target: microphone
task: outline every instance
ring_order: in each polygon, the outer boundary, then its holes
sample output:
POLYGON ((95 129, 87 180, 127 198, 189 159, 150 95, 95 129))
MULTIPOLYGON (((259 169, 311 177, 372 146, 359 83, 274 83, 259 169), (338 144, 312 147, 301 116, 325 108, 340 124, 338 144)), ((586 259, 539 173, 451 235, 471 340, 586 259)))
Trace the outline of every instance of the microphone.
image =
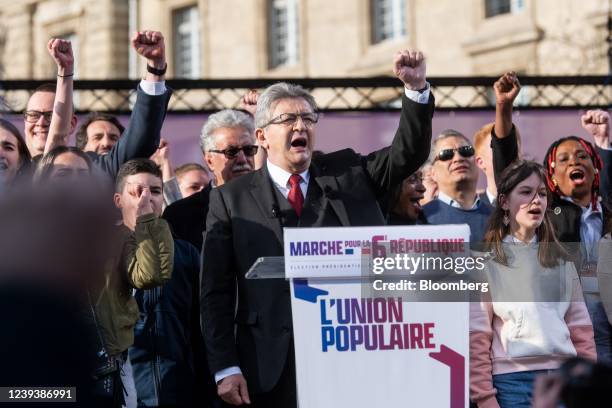
POLYGON ((280 209, 278 205, 277 204, 273 204, 271 209, 271 213, 272 217, 276 218, 280 218, 280 209))

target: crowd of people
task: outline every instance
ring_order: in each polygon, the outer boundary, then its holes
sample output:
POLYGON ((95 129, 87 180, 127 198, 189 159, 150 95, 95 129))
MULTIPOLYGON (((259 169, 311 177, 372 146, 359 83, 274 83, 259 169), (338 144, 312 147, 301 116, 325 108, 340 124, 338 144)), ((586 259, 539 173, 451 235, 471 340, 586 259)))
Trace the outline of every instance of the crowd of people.
MULTIPOLYGON (((393 72, 404 88, 399 126, 390 145, 364 156, 348 148, 327 154, 314 150, 319 112, 314 97, 301 86, 278 82, 260 92, 250 91, 243 99, 244 110, 225 109, 209 116, 198 138, 205 165, 191 162, 174 168, 169 159, 170 140, 160 138, 171 92, 163 80, 167 67, 163 34, 142 30, 131 37, 132 47, 148 66, 126 129, 115 116, 93 112, 78 126, 73 107, 74 60, 69 40, 53 39, 46 46, 57 67, 57 82, 33 90, 24 113, 24 136, 10 121, 0 118, 0 214, 11 219, 0 238, 8 279, 28 303, 17 316, 28 316, 34 306, 41 321, 18 335, 28 341, 10 343, 15 378, 27 385, 29 363, 39 366, 42 353, 31 356, 26 350, 41 341, 58 356, 73 355, 67 375, 40 370, 36 381, 71 381, 84 387, 80 398, 90 406, 211 406, 296 407, 296 372, 289 285, 285 280, 245 280, 245 274, 258 257, 283 255, 283 227, 469 224, 474 250, 492 254, 487 273, 501 285, 520 279, 539 282, 529 303, 488 298, 470 304, 470 399, 477 407, 555 407, 562 398, 567 407, 583 406, 575 391, 563 392, 558 367, 573 361, 566 373, 600 373, 590 385, 593 395, 609 386, 612 355, 612 245, 612 209, 608 204, 612 167, 609 112, 589 110, 580 117, 585 136, 562 136, 549 147, 543 164, 521 159, 519 130, 512 121, 513 103, 521 88, 514 72, 503 74, 493 86, 496 102, 495 122, 484 125, 471 139, 455 128, 445 130, 432 140, 434 96, 426 79, 426 59, 420 51, 399 51, 393 58, 393 72), (12 283, 25 276, 48 290, 58 280, 71 283, 44 296, 30 286, 12 283), (28 239, 23 231, 53 231, 57 240, 28 239), (543 301, 550 286, 559 289, 559 282, 567 282, 556 299, 543 301), (31 216, 44 207, 47 202, 53 221, 31 216), (75 299, 63 309, 55 302, 67 292, 75 299), (479 172, 486 177, 486 189, 478 191, 479 172), (71 330, 58 323, 52 318, 74 322, 71 330), (70 135, 76 134, 76 146, 67 145, 70 135), (64 327, 59 336, 48 327, 64 327)), ((15 302, 15 296, 5 295, 5 302, 15 302)))

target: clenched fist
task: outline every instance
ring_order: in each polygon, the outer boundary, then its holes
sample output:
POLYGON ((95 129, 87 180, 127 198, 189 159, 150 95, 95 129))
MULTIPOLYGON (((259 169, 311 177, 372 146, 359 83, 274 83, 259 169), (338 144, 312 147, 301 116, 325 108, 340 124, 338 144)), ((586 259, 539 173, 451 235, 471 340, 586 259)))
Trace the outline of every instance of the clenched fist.
POLYGON ((162 166, 164 162, 168 161, 169 155, 169 145, 166 139, 161 138, 158 148, 154 154, 149 158, 153 161, 159 166, 162 166))
POLYGON ((150 66, 159 69, 164 69, 166 64, 165 53, 165 45, 164 38, 161 32, 155 31, 140 31, 133 34, 131 41, 133 47, 137 53, 147 59, 150 66))
POLYGON ((242 97, 241 102, 241 107, 245 110, 251 114, 251 116, 255 116, 256 111, 257 107, 257 102, 259 95, 258 91, 255 89, 251 89, 242 97))
POLYGON ((421 51, 415 51, 403 50, 405 51, 400 51, 395 54, 393 63, 394 65, 394 75, 402 81, 407 89, 416 91, 426 88, 426 68, 425 57, 421 51))
POLYGON ((603 110, 590 110, 581 116, 581 122, 582 126, 587 132, 593 136, 595 142, 598 147, 606 149, 610 147, 610 114, 603 110))
POLYGON ((58 68, 58 75, 72 75, 74 68, 74 58, 70 41, 62 39, 53 38, 48 41, 47 49, 56 64, 58 68))
POLYGON ((496 103, 500 105, 505 105, 509 104, 511 106, 518 95, 520 91, 520 83, 515 72, 511 71, 501 76, 493 85, 494 90, 496 99, 496 103))

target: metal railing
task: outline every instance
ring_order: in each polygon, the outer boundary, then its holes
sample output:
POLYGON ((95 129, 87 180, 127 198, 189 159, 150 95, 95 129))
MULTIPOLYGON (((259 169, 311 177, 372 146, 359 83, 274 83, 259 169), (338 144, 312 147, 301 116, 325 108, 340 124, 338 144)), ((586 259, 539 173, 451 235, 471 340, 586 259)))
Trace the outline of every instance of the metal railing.
MULTIPOLYGON (((365 78, 329 78, 307 79, 290 78, 264 79, 168 80, 167 84, 174 92, 168 109, 175 113, 205 113, 227 108, 240 108, 241 97, 250 89, 261 89, 275 82, 286 81, 299 84, 310 90, 315 97, 322 111, 391 111, 399 109, 402 87, 397 79, 389 77, 369 77, 365 78)), ((519 79, 523 86, 516 105, 522 109, 566 109, 609 108, 612 103, 612 86, 609 76, 524 76, 519 79)), ((494 96, 492 86, 497 77, 433 77, 428 79, 436 98, 436 109, 441 110, 485 110, 494 108, 494 96)), ((126 113, 130 110, 138 80, 81 80, 75 82, 75 107, 77 112, 104 111, 111 113, 126 113)), ((0 81, 0 97, 7 113, 19 113, 24 111, 30 91, 48 81, 18 80, 0 81)))

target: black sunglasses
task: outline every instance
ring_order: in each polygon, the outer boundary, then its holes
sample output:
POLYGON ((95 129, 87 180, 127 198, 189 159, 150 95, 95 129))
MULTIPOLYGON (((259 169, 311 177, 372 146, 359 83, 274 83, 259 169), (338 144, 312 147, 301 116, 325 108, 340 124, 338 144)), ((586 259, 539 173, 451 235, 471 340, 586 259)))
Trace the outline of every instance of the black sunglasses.
POLYGON ((454 156, 455 151, 464 158, 472 157, 475 153, 474 147, 470 145, 466 145, 460 147, 456 149, 444 149, 439 151, 434 160, 445 161, 451 160, 454 156))
POLYGON ((208 150, 211 152, 218 153, 222 153, 228 159, 232 159, 236 158, 240 151, 243 151, 245 156, 250 157, 254 156, 257 152, 259 146, 255 145, 248 145, 241 147, 230 147, 223 150, 208 150))

